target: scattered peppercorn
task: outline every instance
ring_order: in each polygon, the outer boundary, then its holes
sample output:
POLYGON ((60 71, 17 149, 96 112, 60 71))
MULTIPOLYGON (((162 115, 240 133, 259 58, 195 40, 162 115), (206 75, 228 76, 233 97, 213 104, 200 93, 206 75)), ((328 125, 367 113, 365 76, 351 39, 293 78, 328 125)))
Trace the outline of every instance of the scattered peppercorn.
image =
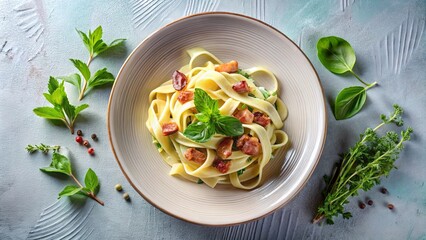
POLYGON ((120 184, 116 184, 115 187, 116 190, 118 191, 122 191, 122 185, 120 184))
POLYGON ((359 205, 360 208, 363 209, 367 206, 362 202, 360 202, 359 205))
POLYGON ((83 143, 84 146, 89 147, 90 145, 89 141, 88 140, 84 140, 83 143))
POLYGON ((380 189, 381 193, 386 194, 388 193, 388 190, 385 188, 383 187, 380 189))
POLYGON ((93 148, 89 148, 88 151, 89 154, 92 155, 94 154, 94 149, 93 148))
POLYGON ((82 130, 77 130, 77 134, 78 136, 82 136, 83 134, 82 130))
POLYGON ((390 204, 387 204, 388 209, 390 209, 390 210, 394 209, 394 205, 389 203, 390 204))
POLYGON ((123 197, 125 200, 129 200, 130 198, 129 194, 128 193, 124 193, 123 196, 123 197))
POLYGON ((83 142, 83 138, 81 136, 77 136, 75 139, 76 142, 81 143, 83 142))
POLYGON ((367 204, 371 206, 372 204, 373 206, 373 200, 369 199, 367 202, 367 204))
POLYGON ((97 135, 93 133, 92 135, 91 133, 91 138, 96 141, 97 139, 97 135))

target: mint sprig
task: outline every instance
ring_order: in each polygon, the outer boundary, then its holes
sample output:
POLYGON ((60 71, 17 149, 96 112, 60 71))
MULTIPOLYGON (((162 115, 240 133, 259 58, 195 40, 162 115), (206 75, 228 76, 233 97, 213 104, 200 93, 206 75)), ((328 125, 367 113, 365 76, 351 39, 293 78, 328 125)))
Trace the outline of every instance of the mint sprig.
POLYGON ((97 87, 113 83, 115 79, 113 75, 104 68, 97 71, 92 75, 89 67, 94 58, 108 50, 112 49, 118 46, 123 44, 126 39, 116 39, 109 44, 109 45, 104 42, 102 38, 103 32, 102 27, 98 26, 92 33, 90 29, 87 34, 77 29, 76 30, 83 42, 89 53, 89 57, 86 64, 82 60, 74 59, 70 59, 70 60, 80 73, 82 75, 75 73, 68 76, 63 76, 59 78, 75 86, 79 93, 79 100, 82 100, 84 96, 94 88, 97 87))
POLYGON ((88 104, 84 104, 76 106, 70 104, 66 93, 64 87, 64 80, 60 84, 57 79, 53 77, 50 77, 48 85, 48 93, 43 94, 47 101, 53 105, 53 107, 47 107, 49 106, 33 108, 33 111, 37 116, 52 120, 58 120, 63 122, 70 130, 73 135, 74 132, 74 123, 76 119, 80 112, 90 106, 88 104))
POLYGON ((75 176, 72 171, 72 168, 70 160, 67 157, 56 152, 54 152, 52 158, 50 166, 42 168, 40 170, 47 173, 58 173, 63 174, 69 176, 74 180, 77 185, 69 185, 65 186, 63 190, 59 193, 58 198, 66 196, 72 196, 78 194, 89 197, 98 202, 99 204, 104 205, 104 202, 95 196, 99 190, 99 181, 97 176, 94 171, 90 167, 88 170, 85 177, 85 186, 82 185, 75 176))
POLYGON ((197 119, 197 121, 188 125, 188 126, 183 133, 186 137, 196 142, 202 143, 207 141, 216 133, 221 134, 227 136, 238 136, 243 134, 244 132, 243 126, 239 120, 231 116, 225 116, 220 114, 218 105, 218 101, 213 99, 203 90, 199 88, 195 88, 194 101, 195 106, 198 113, 194 115, 197 119))

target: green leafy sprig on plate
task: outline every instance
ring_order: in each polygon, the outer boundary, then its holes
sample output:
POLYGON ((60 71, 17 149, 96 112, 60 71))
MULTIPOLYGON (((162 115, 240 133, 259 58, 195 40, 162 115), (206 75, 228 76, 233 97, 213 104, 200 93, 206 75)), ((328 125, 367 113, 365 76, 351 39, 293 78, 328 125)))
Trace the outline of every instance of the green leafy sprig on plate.
POLYGON ((364 86, 354 86, 346 88, 339 92, 335 100, 334 107, 334 115, 337 120, 347 119, 358 113, 362 108, 365 103, 367 96, 366 91, 377 84, 377 82, 369 84, 363 81, 353 70, 356 60, 356 56, 354 51, 350 44, 345 40, 341 38, 333 36, 330 36, 319 39, 317 46, 317 51, 318 57, 322 64, 330 71, 336 74, 341 74, 349 72, 359 80, 364 86))
POLYGON ((58 198, 66 196, 72 196, 77 194, 89 197, 97 202, 102 205, 105 203, 96 196, 99 190, 99 181, 97 175, 90 167, 87 172, 84 180, 85 186, 82 185, 75 176, 72 171, 72 168, 70 160, 67 157, 56 152, 54 152, 52 158, 50 166, 42 168, 40 170, 47 173, 57 173, 64 174, 71 177, 77 185, 67 185, 59 194, 58 198))
POLYGON ((90 106, 87 104, 83 104, 78 106, 74 106, 70 104, 66 93, 64 87, 64 80, 60 84, 57 79, 53 77, 50 77, 48 85, 48 92, 43 94, 47 101, 53 105, 53 107, 47 107, 49 106, 33 108, 33 111, 37 116, 48 119, 56 121, 61 121, 68 127, 72 134, 74 133, 74 124, 76 119, 80 112, 90 106))
POLYGON ((234 117, 230 116, 225 116, 220 114, 218 106, 218 101, 213 99, 203 90, 199 88, 195 88, 194 101, 195 106, 198 113, 194 115, 198 121, 192 123, 187 127, 183 133, 186 137, 194 141, 202 143, 203 142, 207 142, 215 133, 222 134, 226 136, 237 136, 242 135, 244 131, 242 125, 240 121, 234 117))
POLYGON ((349 151, 342 155, 342 158, 331 177, 324 175, 324 179, 327 185, 324 191, 325 198, 322 204, 318 207, 316 215, 313 220, 314 223, 318 222, 325 218, 328 224, 333 224, 333 218, 340 214, 345 218, 349 218, 353 215, 345 210, 343 206, 349 202, 349 197, 358 195, 359 190, 369 191, 375 185, 380 183, 381 176, 388 176, 391 170, 395 168, 394 163, 404 146, 403 143, 409 140, 413 129, 409 127, 405 130, 401 131, 400 135, 393 131, 388 132, 382 136, 377 135, 377 131, 385 125, 393 123, 400 127, 404 124, 401 116, 403 109, 397 105, 394 105, 394 111, 389 117, 381 115, 382 122, 373 129, 368 127, 364 133, 360 135, 360 139, 349 151))
POLYGON ((95 58, 106 51, 116 47, 122 44, 126 39, 116 39, 109 44, 109 45, 104 42, 102 38, 103 32, 102 27, 98 26, 92 33, 89 29, 88 35, 77 29, 76 30, 81 38, 89 53, 89 57, 86 64, 82 60, 74 59, 69 59, 78 70, 83 77, 83 80, 80 75, 76 73, 66 76, 61 77, 59 78, 75 86, 79 93, 79 100, 82 100, 84 96, 94 88, 108 84, 113 83, 115 79, 113 75, 104 68, 99 70, 92 74, 89 68, 92 61, 95 58))

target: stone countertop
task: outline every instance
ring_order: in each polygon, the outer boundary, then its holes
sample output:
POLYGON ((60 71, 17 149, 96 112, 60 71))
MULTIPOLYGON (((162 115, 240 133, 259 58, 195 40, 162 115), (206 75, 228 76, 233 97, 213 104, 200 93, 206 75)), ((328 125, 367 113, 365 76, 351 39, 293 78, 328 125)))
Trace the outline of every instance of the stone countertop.
MULTIPOLYGON (((340 0, 332 1, 260 0, 234 1, 214 0, 180 0, 160 1, 148 0, 104 1, 2 0, 0 5, 0 131, 2 135, 0 169, 0 239, 86 239, 364 239, 426 239, 426 126, 423 121, 426 117, 426 43, 424 34, 425 24, 426 2, 397 0, 390 1, 340 0), (115 75, 131 50, 147 36, 160 27, 185 15, 208 11, 227 11, 245 14, 269 23, 291 38, 307 54, 320 76, 327 100, 328 120, 328 133, 324 151, 316 170, 303 190, 286 206, 265 218, 246 224, 229 227, 208 227, 191 224, 171 217, 154 208, 135 192, 123 176, 110 149, 106 125, 106 112, 110 88, 104 88, 92 92, 82 100, 91 106, 77 120, 76 127, 83 130, 86 136, 96 132, 100 141, 92 143, 97 152, 93 158, 88 155, 85 148, 77 145, 67 129, 35 116, 31 109, 47 104, 43 96, 50 75, 59 76, 75 72, 69 58, 87 59, 87 52, 74 29, 86 30, 102 25, 104 29, 104 39, 108 42, 116 38, 127 38, 125 51, 95 59, 91 68, 96 69, 106 66, 115 75), (321 200, 322 176, 330 172, 340 153, 351 147, 365 127, 376 126, 380 113, 390 113, 394 102, 404 107, 406 124, 415 128, 415 133, 396 163, 398 168, 369 192, 353 197, 347 208, 355 216, 348 220, 336 217, 334 225, 312 225, 311 221, 316 206, 321 200), (352 77, 334 75, 323 67, 316 56, 316 43, 319 38, 328 35, 340 36, 350 42, 358 56, 355 71, 367 82, 377 81, 379 86, 369 91, 365 107, 359 114, 348 120, 336 121, 330 110, 330 103, 340 89, 359 83, 352 77), (51 177, 37 169, 49 165, 50 157, 39 153, 29 155, 24 149, 26 144, 57 144, 69 148, 77 177, 82 179, 87 168, 93 168, 99 176, 102 186, 98 196, 107 203, 102 207, 90 200, 81 201, 65 198, 57 201, 57 194, 71 179, 51 177), (126 202, 114 188, 115 183, 122 183, 124 190, 130 194, 132 201, 126 202), (374 205, 362 210, 358 208, 358 202, 367 198, 374 199, 374 205), (380 186, 386 187, 390 193, 384 195, 379 192, 380 186), (386 208, 388 202, 396 206, 393 212, 386 208)), ((67 84, 66 88, 72 103, 76 103, 77 92, 67 84)))

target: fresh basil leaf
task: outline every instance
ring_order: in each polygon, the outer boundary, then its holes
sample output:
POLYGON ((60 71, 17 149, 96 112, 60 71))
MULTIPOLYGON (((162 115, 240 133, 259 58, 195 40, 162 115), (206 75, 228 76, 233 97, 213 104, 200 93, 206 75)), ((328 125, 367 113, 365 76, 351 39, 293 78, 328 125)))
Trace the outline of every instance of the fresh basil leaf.
POLYGON ((183 134, 185 136, 193 141, 201 143, 206 142, 214 135, 215 131, 214 126, 208 123, 201 122, 197 122, 189 125, 185 130, 183 134))
POLYGON ((85 187, 89 189, 92 192, 96 194, 96 191, 99 185, 98 177, 97 176, 94 171, 93 171, 90 167, 86 173, 85 178, 85 187))
POLYGON ((243 134, 244 130, 242 124, 239 120, 234 117, 228 116, 221 116, 216 119, 215 124, 215 131, 220 134, 222 134, 226 136, 238 136, 243 134))
POLYGON ((83 105, 78 105, 80 106, 75 107, 75 117, 77 117, 80 112, 89 107, 89 105, 87 104, 81 104, 83 105))
POLYGON ((58 199, 64 196, 71 196, 79 193, 79 192, 83 189, 79 187, 74 185, 67 185, 59 194, 58 199))
POLYGON ((79 94, 81 90, 81 78, 79 74, 75 73, 68 76, 63 76, 57 77, 60 79, 77 87, 79 94))
POLYGON ((352 70, 356 60, 355 52, 349 43, 345 40, 341 38, 333 36, 329 36, 320 39, 317 44, 317 51, 318 57, 322 64, 330 71, 337 74, 341 74, 352 70))
POLYGON ((62 173, 68 175, 72 175, 71 164, 68 158, 58 153, 53 153, 52 160, 52 161, 49 167, 41 168, 40 169, 41 171, 46 172, 51 172, 62 173))
POLYGON ((54 77, 50 76, 48 86, 48 90, 49 94, 51 94, 59 87, 59 83, 57 79, 54 77))
POLYGON ((85 33, 77 29, 76 30, 80 37, 82 39, 85 46, 90 53, 91 51, 92 46, 88 37, 85 33))
POLYGON ((340 120, 349 118, 353 116, 361 110, 366 100, 366 92, 364 87, 358 86, 354 86, 352 87, 344 88, 338 95, 335 100, 334 112, 336 120, 340 120))
POLYGON ((210 121, 211 116, 205 113, 198 113, 196 114, 195 115, 195 116, 199 121, 204 122, 206 123, 210 121))
POLYGON ((33 111, 37 116, 42 117, 48 119, 58 120, 62 120, 64 117, 63 113, 54 108, 50 107, 36 107, 38 108, 34 108, 33 111))
POLYGON ((73 64, 80 72, 87 81, 89 79, 91 74, 89 68, 86 63, 82 62, 81 60, 75 59, 70 59, 70 60, 73 64))
POLYGON ((195 106, 198 112, 200 113, 204 113, 208 115, 212 115, 213 113, 217 113, 219 112, 218 107, 218 101, 213 99, 203 90, 199 88, 195 88, 194 101, 195 106))

